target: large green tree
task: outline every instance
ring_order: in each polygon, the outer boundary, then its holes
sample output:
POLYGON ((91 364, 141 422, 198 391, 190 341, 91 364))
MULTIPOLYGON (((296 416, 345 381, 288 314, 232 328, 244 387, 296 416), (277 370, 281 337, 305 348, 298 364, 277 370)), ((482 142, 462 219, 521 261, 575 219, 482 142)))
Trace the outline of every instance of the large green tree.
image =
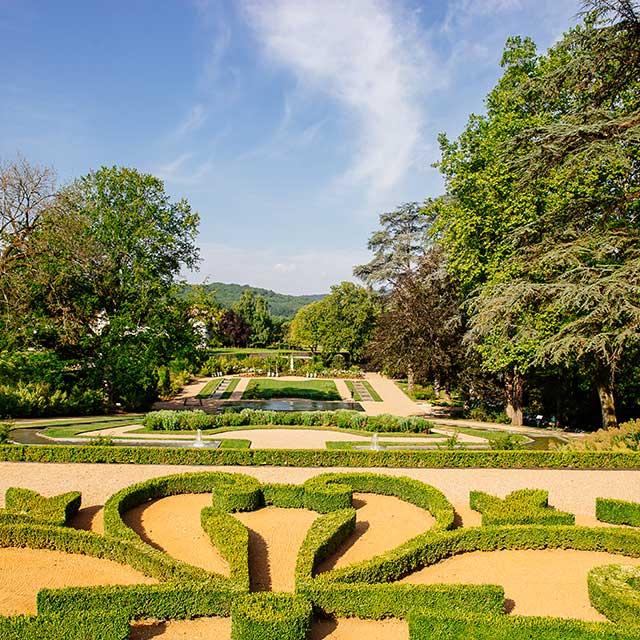
POLYGON ((6 330, 18 346, 52 349, 64 356, 80 360, 93 385, 103 387, 112 403, 118 402, 130 407, 143 405, 153 398, 155 390, 155 369, 161 363, 192 348, 197 340, 189 320, 187 303, 176 295, 174 283, 182 267, 194 268, 198 259, 194 242, 199 218, 185 201, 172 202, 158 179, 130 168, 103 168, 80 179, 59 193, 54 202, 41 214, 39 223, 24 243, 24 257, 6 278, 11 301, 4 314, 6 330))

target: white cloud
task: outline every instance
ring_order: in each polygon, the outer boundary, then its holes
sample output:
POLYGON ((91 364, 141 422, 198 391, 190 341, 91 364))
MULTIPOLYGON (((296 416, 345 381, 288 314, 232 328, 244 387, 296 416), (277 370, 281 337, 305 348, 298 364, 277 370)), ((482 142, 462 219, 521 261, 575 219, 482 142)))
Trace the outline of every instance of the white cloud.
POLYGON ((344 177, 348 182, 367 185, 373 193, 386 190, 399 183, 414 163, 424 124, 424 115, 420 100, 421 91, 437 77, 431 72, 431 58, 417 32, 411 15, 400 11, 399 5, 388 0, 354 0, 348 3, 341 0, 245 0, 246 13, 268 55, 294 73, 300 85, 327 95, 346 109, 355 129, 355 146, 352 163, 344 177))
POLYGON ((185 185, 195 185, 202 181, 214 168, 214 164, 209 160, 196 164, 189 162, 195 154, 188 152, 180 155, 173 160, 157 167, 152 172, 163 180, 176 184, 185 185))
POLYGON ((203 104, 195 104, 189 111, 187 115, 177 128, 176 133, 177 136, 182 136, 197 130, 203 125, 207 117, 207 112, 203 104))
POLYGON ((202 261, 199 272, 186 275, 190 282, 201 282, 205 280, 245 284, 272 289, 279 292, 293 294, 307 294, 328 292, 330 286, 345 280, 352 279, 352 265, 369 260, 366 250, 337 250, 327 249, 292 251, 269 249, 260 250, 205 242, 200 245, 202 261))

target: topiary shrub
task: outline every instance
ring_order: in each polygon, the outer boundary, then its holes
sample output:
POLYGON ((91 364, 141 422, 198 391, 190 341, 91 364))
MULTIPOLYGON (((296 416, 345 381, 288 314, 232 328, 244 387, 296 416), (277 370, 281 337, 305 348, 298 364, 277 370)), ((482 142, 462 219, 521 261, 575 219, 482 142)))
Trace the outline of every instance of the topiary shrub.
POLYGON ((328 474, 323 474, 307 480, 304 484, 304 504, 306 508, 321 513, 326 513, 342 509, 346 509, 352 506, 352 490, 350 486, 339 481, 334 475, 328 474))
POLYGON ((257 479, 249 476, 239 475, 237 477, 225 478, 222 475, 214 479, 213 488, 213 504, 216 509, 225 512, 254 511, 263 505, 262 493, 260 483, 257 479))
POLYGON ((640 526, 640 503, 636 503, 613 499, 596 498, 596 516, 599 521, 614 524, 636 526, 640 526))
POLYGON ((474 491, 470 493, 470 507, 482 514, 482 524, 486 526, 513 525, 570 525, 575 523, 575 516, 569 513, 558 511, 548 505, 548 492, 543 490, 526 489, 513 492, 503 499, 482 492, 474 491))
POLYGON ((307 599, 298 595, 279 593, 252 593, 240 597, 232 607, 232 625, 231 636, 232 640, 305 640, 311 626, 312 616, 312 605, 307 599))
POLYGON ((638 624, 640 617, 640 568, 631 566, 613 565, 607 565, 592 569, 588 575, 588 587, 590 601, 593 607, 612 621, 618 623, 638 624))
POLYGON ((81 492, 71 492, 51 497, 46 497, 34 491, 23 488, 9 488, 5 495, 5 509, 0 511, 0 523, 15 523, 28 521, 63 526, 78 512, 81 504, 81 492))

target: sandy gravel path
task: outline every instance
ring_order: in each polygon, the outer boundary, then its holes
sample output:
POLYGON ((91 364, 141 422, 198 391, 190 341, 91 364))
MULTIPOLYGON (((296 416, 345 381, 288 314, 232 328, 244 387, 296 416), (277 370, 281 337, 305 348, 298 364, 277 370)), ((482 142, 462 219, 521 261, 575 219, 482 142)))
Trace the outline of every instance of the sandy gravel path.
POLYGON ((295 587, 295 567, 298 551, 312 522, 318 517, 317 513, 303 509, 285 509, 273 507, 267 507, 254 512, 233 514, 249 528, 249 555, 251 587, 255 591, 293 591, 295 587))
POLYGON ((395 476, 406 476, 418 479, 442 490, 456 507, 468 509, 469 491, 474 490, 485 491, 502 497, 514 490, 524 488, 538 488, 550 490, 550 503, 562 510, 566 510, 576 514, 593 517, 595 513, 595 498, 601 496, 640 502, 640 471, 537 470, 475 469, 386 469, 269 467, 157 465, 71 464, 22 463, 0 462, 0 502, 4 504, 4 493, 8 487, 19 486, 34 489, 48 496, 71 490, 80 490, 83 494, 83 508, 103 505, 107 498, 122 487, 154 477, 187 472, 218 471, 245 473, 266 482, 300 483, 320 473, 366 471, 395 476))
POLYGON ((231 635, 231 618, 200 618, 192 620, 173 621, 163 622, 143 621, 133 624, 129 640, 148 640, 159 638, 166 640, 229 640, 231 635))
POLYGON ((200 525, 200 514, 203 508, 212 505, 212 494, 187 494, 167 497, 139 506, 127 512, 124 517, 125 522, 140 535, 143 540, 177 559, 202 568, 229 576, 228 564, 213 545, 200 525))
POLYGON ((233 401, 237 401, 241 400, 244 393, 247 388, 251 378, 247 377, 241 377, 236 387, 229 398, 229 400, 233 401))
POLYGON ((53 588, 107 585, 152 584, 156 581, 126 566, 108 560, 50 550, 21 548, 1 548, 0 553, 0 615, 31 614, 36 613, 36 594, 42 588, 53 588))
POLYGON ((357 510, 355 531, 336 554, 329 558, 318 567, 318 572, 346 566, 367 559, 394 548, 415 536, 431 528, 435 522, 434 518, 427 512, 413 505, 391 496, 355 493, 353 503, 357 510))
POLYGON ((567 550, 538 550, 479 552, 462 554, 426 568, 401 580, 402 583, 421 584, 451 583, 496 584, 504 586, 507 600, 515 614, 533 616, 553 616, 594 621, 606 621, 604 617, 590 606, 587 587, 587 574, 592 567, 613 563, 640 566, 640 559, 604 553, 567 550))
POLYGON ((342 401, 346 401, 349 402, 353 400, 351 393, 348 388, 346 384, 344 379, 334 378, 333 380, 340 395, 342 401))
POLYGON ((408 624, 404 621, 391 619, 376 621, 371 620, 345 619, 316 622, 313 626, 308 640, 409 640, 408 624))
POLYGON ((425 412, 423 408, 413 401, 391 380, 377 373, 366 373, 365 378, 377 392, 383 401, 379 402, 363 402, 361 403, 366 413, 371 415, 390 414, 401 416, 419 415, 425 412))

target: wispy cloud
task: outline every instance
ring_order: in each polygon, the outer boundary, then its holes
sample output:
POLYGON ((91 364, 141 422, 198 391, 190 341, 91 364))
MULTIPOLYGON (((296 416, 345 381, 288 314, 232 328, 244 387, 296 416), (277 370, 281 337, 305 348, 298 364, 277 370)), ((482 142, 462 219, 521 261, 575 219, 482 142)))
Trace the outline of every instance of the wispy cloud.
POLYGON ((214 166, 212 162, 208 160, 203 162, 197 163, 190 162, 195 157, 193 153, 188 152, 181 154, 171 161, 161 165, 154 169, 154 173, 163 180, 176 184, 185 185, 196 185, 204 179, 213 170, 214 166))
POLYGON ((178 126, 176 130, 176 136, 182 136, 197 131, 203 125, 207 118, 207 110, 203 104, 195 104, 189 111, 187 115, 178 126))
POLYGON ((294 73, 300 85, 322 93, 336 101, 345 109, 356 132, 351 164, 343 178, 350 183, 365 184, 373 193, 389 189, 401 181, 414 162, 416 151, 420 144, 425 118, 420 99, 421 93, 435 77, 431 71, 433 59, 418 34, 412 14, 402 11, 399 4, 386 0, 356 0, 346 3, 340 0, 275 0, 268 2, 260 0, 245 0, 246 14, 265 50, 271 58, 294 73))

